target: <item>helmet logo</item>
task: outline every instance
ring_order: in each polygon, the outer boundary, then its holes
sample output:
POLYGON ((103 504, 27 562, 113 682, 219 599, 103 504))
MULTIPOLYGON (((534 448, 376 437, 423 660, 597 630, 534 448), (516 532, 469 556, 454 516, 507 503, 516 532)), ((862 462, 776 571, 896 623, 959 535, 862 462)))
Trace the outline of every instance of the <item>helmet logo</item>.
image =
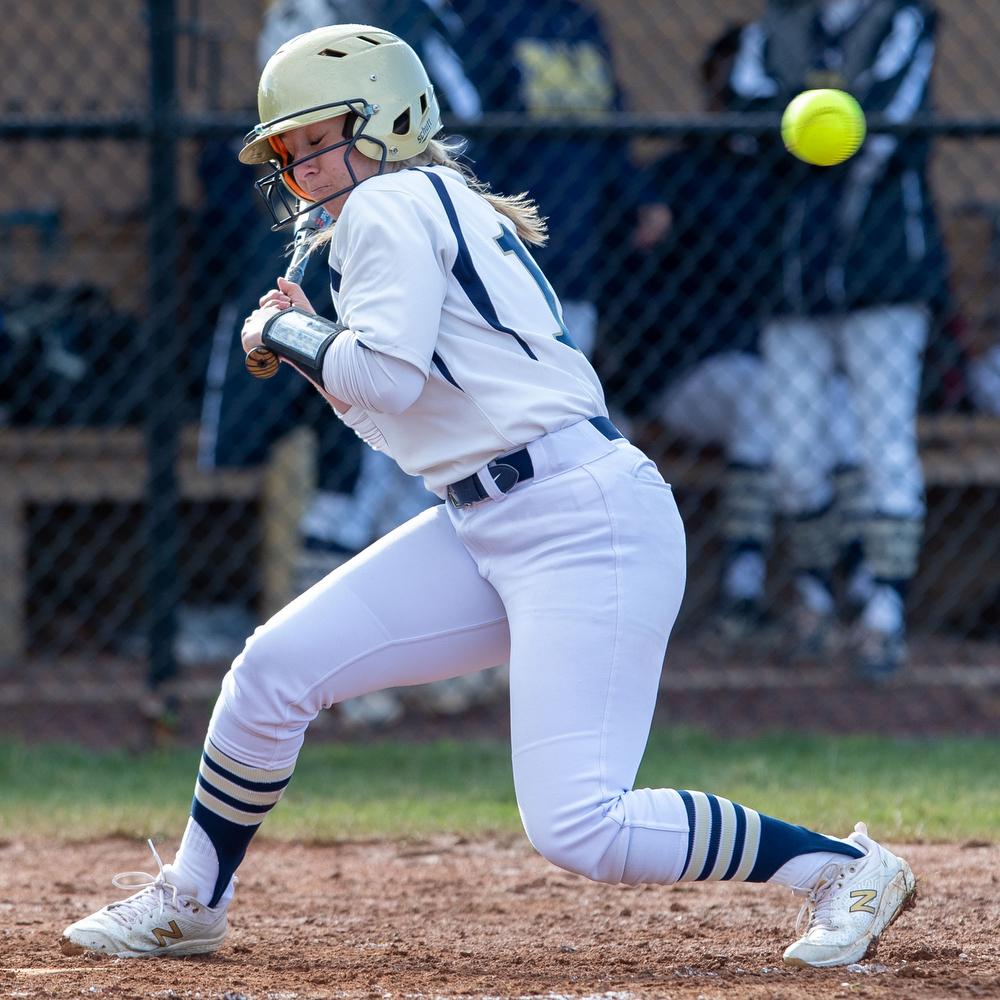
POLYGON ((428 116, 425 120, 418 133, 417 139, 419 143, 424 143, 428 138, 432 124, 431 120, 428 116))

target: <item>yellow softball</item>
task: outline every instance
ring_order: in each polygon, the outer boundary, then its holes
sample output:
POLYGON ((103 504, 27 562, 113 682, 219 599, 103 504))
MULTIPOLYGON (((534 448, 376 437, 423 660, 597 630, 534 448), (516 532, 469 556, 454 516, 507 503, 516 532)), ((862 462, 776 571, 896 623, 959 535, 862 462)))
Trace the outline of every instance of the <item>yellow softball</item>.
POLYGON ((787 149, 798 158, 808 163, 821 166, 829 166, 842 162, 852 156, 859 148, 866 134, 865 115, 856 100, 848 93, 833 89, 804 91, 792 100, 783 113, 781 124, 782 138, 787 149))

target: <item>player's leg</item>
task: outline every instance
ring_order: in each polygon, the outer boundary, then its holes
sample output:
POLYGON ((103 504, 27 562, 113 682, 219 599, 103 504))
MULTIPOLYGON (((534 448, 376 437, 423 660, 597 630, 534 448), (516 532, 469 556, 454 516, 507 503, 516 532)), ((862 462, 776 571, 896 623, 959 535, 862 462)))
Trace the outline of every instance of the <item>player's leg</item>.
POLYGON ((830 418, 828 429, 833 466, 832 474, 834 493, 832 512, 835 525, 832 532, 836 537, 839 559, 846 571, 846 595, 849 605, 858 612, 871 596, 874 582, 870 567, 864 556, 864 531, 872 511, 868 483, 859 447, 859 430, 850 383, 843 374, 838 373, 831 379, 827 389, 830 418))
POLYGON ((442 506, 427 511, 379 541, 291 603, 253 634, 225 679, 209 727, 189 822, 178 855, 157 883, 137 897, 105 909, 66 929, 63 946, 70 954, 89 949, 119 954, 156 954, 214 950, 225 933, 225 907, 232 892, 232 876, 267 812, 277 803, 289 781, 308 723, 322 710, 339 701, 384 687, 428 682, 503 663, 508 659, 509 639, 504 607, 493 588, 482 579, 472 558, 459 540, 442 506), (174 901, 166 918, 157 907, 179 887, 180 910, 174 901))
MULTIPOLYGON (((831 854, 858 857, 856 848, 755 814, 743 823, 743 845, 735 845, 737 813, 726 805, 720 813, 707 797, 665 789, 631 789, 651 723, 666 643, 682 597, 685 571, 684 533, 672 494, 648 459, 631 446, 621 446, 602 458, 515 492, 503 504, 481 505, 465 518, 469 535, 487 556, 490 578, 505 602, 511 630, 512 755, 518 800, 529 836, 542 854, 562 866, 605 882, 671 882, 708 876, 766 880, 797 855, 821 850, 823 855, 804 864, 818 866, 831 854), (509 530, 512 516, 519 527, 515 538, 509 530), (572 505, 559 502, 567 494, 574 498, 572 505)), ((813 874, 797 868, 795 877, 813 874)))
POLYGON ((922 536, 925 507, 922 470, 917 449, 916 420, 923 352, 930 324, 926 310, 917 305, 880 306, 848 314, 843 323, 844 360, 852 387, 859 428, 859 445, 868 479, 872 512, 864 527, 865 552, 877 584, 860 617, 859 671, 877 680, 892 673, 905 658, 905 628, 904 603, 907 587, 916 570, 922 536))
MULTIPOLYGON (((559 866, 600 881, 633 883, 715 879, 770 881, 810 890, 828 866, 867 868, 865 857, 882 858, 859 831, 849 842, 827 837, 702 792, 632 788, 651 722, 666 642, 681 600, 685 568, 683 528, 670 491, 647 458, 629 445, 595 457, 600 448, 569 441, 582 465, 515 491, 504 501, 454 513, 460 536, 474 544, 481 566, 504 600, 511 628, 511 710, 513 770, 519 806, 527 833, 539 852, 559 866)), ((555 450, 568 433, 549 435, 555 450)), ((532 452, 536 472, 546 459, 532 452)))
POLYGON ((775 440, 773 464, 780 509, 790 520, 790 554, 796 594, 793 622, 792 656, 811 657, 831 652, 836 632, 835 605, 829 582, 837 559, 833 484, 830 473, 835 463, 828 431, 830 420, 828 385, 835 371, 835 346, 829 321, 800 317, 788 317, 768 322, 760 340, 768 371, 772 426, 775 440))

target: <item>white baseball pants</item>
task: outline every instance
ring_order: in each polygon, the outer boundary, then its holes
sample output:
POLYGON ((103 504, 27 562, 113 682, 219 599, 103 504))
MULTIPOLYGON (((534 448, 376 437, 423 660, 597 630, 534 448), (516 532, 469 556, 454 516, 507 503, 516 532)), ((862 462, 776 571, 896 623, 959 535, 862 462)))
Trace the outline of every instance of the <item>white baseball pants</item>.
POLYGON ((310 720, 332 704, 376 689, 434 681, 510 661, 512 771, 526 834, 542 855, 564 868, 604 882, 673 882, 684 872, 689 821, 677 790, 632 788, 648 735, 667 640, 681 601, 685 577, 685 533, 671 492, 650 460, 626 441, 609 442, 585 420, 528 445, 536 475, 504 498, 456 510, 450 503, 423 512, 313 587, 255 632, 225 680, 208 734, 214 746, 254 768, 279 769, 294 763, 310 720))
POLYGON ((769 372, 773 430, 775 437, 774 466, 781 507, 786 514, 799 515, 822 509, 833 500, 833 487, 828 474, 831 465, 828 442, 831 427, 836 419, 826 387, 837 370, 843 371, 849 383, 857 427, 859 456, 867 477, 869 508, 879 515, 914 519, 924 516, 923 476, 917 449, 916 420, 923 352, 930 326, 927 311, 920 305, 893 305, 822 317, 785 317, 769 321, 762 333, 762 351, 769 372))

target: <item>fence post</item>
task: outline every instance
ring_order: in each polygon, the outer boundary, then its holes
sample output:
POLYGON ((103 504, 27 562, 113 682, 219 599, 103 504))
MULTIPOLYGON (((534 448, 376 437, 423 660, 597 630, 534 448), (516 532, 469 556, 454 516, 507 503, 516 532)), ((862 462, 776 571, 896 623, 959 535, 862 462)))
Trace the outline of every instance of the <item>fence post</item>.
POLYGON ((173 645, 176 628, 176 607, 179 596, 177 555, 179 543, 178 487, 175 468, 179 439, 180 412, 176 307, 177 236, 176 225, 176 75, 175 57, 176 17, 174 0, 148 0, 147 8, 150 28, 151 132, 149 143, 149 200, 148 235, 149 299, 145 343, 147 393, 146 432, 149 468, 145 539, 147 618, 150 686, 156 686, 176 673, 173 645))

